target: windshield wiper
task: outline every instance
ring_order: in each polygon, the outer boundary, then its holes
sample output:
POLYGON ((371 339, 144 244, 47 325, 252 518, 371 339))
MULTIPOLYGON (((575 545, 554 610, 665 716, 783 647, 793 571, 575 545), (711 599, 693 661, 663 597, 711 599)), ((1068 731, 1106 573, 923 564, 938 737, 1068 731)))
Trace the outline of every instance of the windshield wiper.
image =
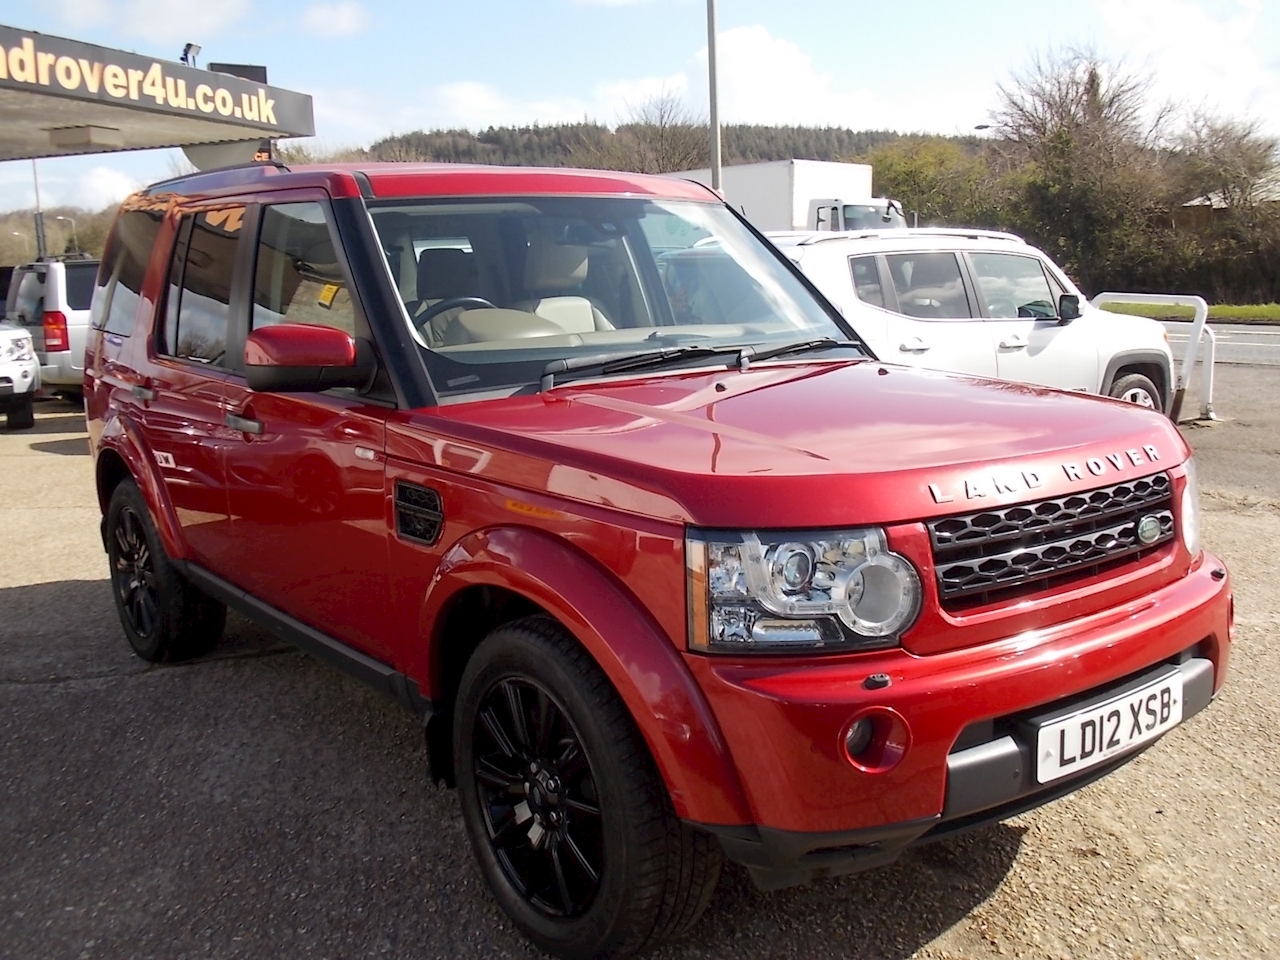
POLYGON ((825 337, 788 343, 761 350, 750 347, 740 348, 739 363, 740 369, 746 370, 750 362, 766 360, 790 354, 840 348, 853 348, 865 353, 865 348, 861 342, 846 340, 841 340, 825 337))
POLYGON ((555 385, 555 375, 586 370, 598 370, 605 375, 624 371, 655 367, 696 358, 731 354, 740 365, 743 350, 750 348, 689 345, 639 353, 627 356, 603 355, 575 357, 553 360, 545 366, 540 383, 540 391, 548 391, 555 385))
POLYGON ((638 353, 629 356, 599 355, 564 358, 551 361, 544 368, 540 382, 540 390, 544 392, 553 388, 557 374, 596 370, 605 375, 633 370, 659 367, 692 359, 716 356, 732 356, 734 366, 745 372, 751 363, 796 353, 843 348, 853 348, 865 353, 863 346, 855 341, 838 340, 831 338, 817 338, 778 345, 762 350, 752 346, 726 346, 688 345, 638 353))

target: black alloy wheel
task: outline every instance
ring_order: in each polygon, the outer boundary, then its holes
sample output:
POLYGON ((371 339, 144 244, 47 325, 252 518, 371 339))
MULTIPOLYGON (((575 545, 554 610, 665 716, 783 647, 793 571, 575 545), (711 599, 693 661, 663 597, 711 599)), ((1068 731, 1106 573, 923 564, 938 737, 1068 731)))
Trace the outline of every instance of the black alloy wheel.
POLYGON ((224 629, 227 607, 199 590, 185 578, 166 554, 141 491, 131 478, 120 482, 112 492, 106 516, 106 543, 115 602, 125 636, 138 656, 152 662, 176 661, 203 655, 216 644, 224 629))
POLYGON ((479 721, 472 734, 475 777, 490 845, 507 878, 533 907, 549 918, 576 918, 585 913, 598 893, 604 857, 603 824, 595 778, 580 737, 562 707, 543 686, 526 678, 508 677, 491 684, 480 700, 479 721))
POLYGON ((123 505, 119 512, 117 521, 112 534, 115 548, 112 552, 113 579, 122 616, 126 619, 128 627, 140 638, 150 642, 159 626, 160 597, 157 571, 141 518, 130 505, 123 505))
POLYGON ((480 868, 499 905, 540 949, 567 960, 627 957, 688 930, 707 907, 720 875, 724 855, 716 839, 679 819, 636 723, 598 663, 559 623, 541 615, 496 627, 475 650, 463 670, 453 711, 453 750, 461 811, 480 868))

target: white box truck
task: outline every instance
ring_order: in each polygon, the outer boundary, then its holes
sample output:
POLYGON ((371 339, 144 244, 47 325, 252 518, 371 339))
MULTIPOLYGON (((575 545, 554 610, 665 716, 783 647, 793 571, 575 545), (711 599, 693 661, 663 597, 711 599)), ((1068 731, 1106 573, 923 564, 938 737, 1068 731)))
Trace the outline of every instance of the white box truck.
MULTIPOLYGON (((822 230, 861 230, 906 227, 901 205, 890 199, 872 197, 872 167, 866 164, 793 159, 723 166, 721 190, 727 201, 761 231, 822 230)), ((709 168, 665 174, 670 177, 694 180, 709 186, 711 181, 709 168)))

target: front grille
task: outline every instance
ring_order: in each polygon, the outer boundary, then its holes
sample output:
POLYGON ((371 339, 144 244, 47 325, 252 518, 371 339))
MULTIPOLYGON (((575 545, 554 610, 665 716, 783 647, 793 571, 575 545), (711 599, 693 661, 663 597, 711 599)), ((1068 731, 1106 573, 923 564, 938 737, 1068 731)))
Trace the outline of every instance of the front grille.
POLYGON ((939 593, 944 609, 957 610, 1048 589, 1139 559, 1173 538, 1172 485, 1167 473, 1160 474, 1058 498, 936 520, 928 523, 939 593), (1137 530, 1139 522, 1148 515, 1159 521, 1159 534, 1150 544, 1139 541, 1137 530))

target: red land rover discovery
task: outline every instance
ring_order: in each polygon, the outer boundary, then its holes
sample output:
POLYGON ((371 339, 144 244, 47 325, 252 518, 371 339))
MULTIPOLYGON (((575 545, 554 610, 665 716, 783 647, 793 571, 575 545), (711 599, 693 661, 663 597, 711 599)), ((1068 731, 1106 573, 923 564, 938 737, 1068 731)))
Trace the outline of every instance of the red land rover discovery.
POLYGON ((709 901, 725 855, 769 888, 888 863, 907 847, 1030 809, 1106 774, 1210 702, 1227 672, 1233 605, 1225 567, 1199 546, 1196 474, 1186 446, 1168 419, 1123 403, 885 365, 790 263, 700 185, 622 173, 376 164, 365 167, 231 169, 158 184, 124 203, 107 247, 94 299, 85 391, 106 548, 124 634, 143 659, 197 656, 218 640, 229 605, 397 699, 424 719, 433 775, 457 786, 474 853, 497 900, 537 945, 562 957, 623 956, 688 929, 709 901))

